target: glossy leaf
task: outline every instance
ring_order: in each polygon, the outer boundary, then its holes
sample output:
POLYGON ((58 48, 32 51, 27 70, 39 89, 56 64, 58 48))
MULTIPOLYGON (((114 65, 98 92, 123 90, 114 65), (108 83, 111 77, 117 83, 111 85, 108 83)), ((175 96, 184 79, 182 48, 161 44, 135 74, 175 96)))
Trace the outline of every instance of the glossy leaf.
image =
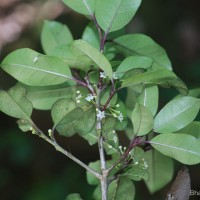
MULTIPOLYGON (((125 177, 121 177, 120 179, 116 180, 113 181, 110 185, 108 189, 108 200, 120 200, 124 199, 129 200, 134 200, 135 196, 135 188, 133 182, 129 179, 125 177)), ((100 186, 98 186, 95 191, 93 196, 95 200, 101 200, 101 193, 100 186)))
POLYGON ((12 117, 21 119, 28 120, 29 122, 32 113, 33 107, 32 109, 32 104, 26 97, 26 91, 23 87, 17 86, 15 86, 8 90, 9 91, 0 90, 0 111, 12 117))
POLYGON ((83 55, 87 56, 90 60, 92 60, 94 64, 95 64, 102 69, 109 78, 112 79, 112 74, 113 74, 111 65, 110 64, 104 55, 99 51, 88 43, 82 40, 76 40, 71 44, 71 48, 73 48, 76 53, 77 51, 77 54, 83 55))
POLYGON ((58 22, 54 21, 45 21, 42 31, 41 36, 41 40, 42 46, 44 50, 47 55, 51 55, 52 50, 58 46, 64 44, 68 44, 73 41, 73 38, 71 33, 67 26, 58 22))
POLYGON ((200 141, 195 138, 192 136, 184 134, 180 134, 176 133, 176 134, 171 133, 167 133, 165 134, 161 134, 153 138, 150 142, 150 143, 154 148, 160 152, 165 155, 173 158, 184 164, 191 165, 197 164, 200 163, 200 141))
POLYGON ((97 0, 95 12, 95 15, 98 23, 103 30, 107 33, 112 32, 118 30, 122 28, 126 25, 128 24, 135 14, 139 7, 141 2, 141 0, 136 0, 132 1, 128 0, 115 0, 115 2, 114 4, 112 0, 97 0))
POLYGON ((192 122, 188 125, 182 129, 181 128, 178 132, 177 130, 178 133, 182 133, 190 135, 200 140, 200 122, 198 121, 194 121, 192 122))
POLYGON ((164 133, 168 133, 180 130, 181 129, 189 124, 194 120, 197 115, 199 111, 200 105, 200 100, 193 97, 182 97, 175 99, 171 101, 163 107, 161 111, 159 112, 155 118, 154 125, 154 130, 155 132, 164 133))
POLYGON ((149 71, 142 73, 137 74, 124 80, 123 81, 121 85, 122 88, 136 85, 141 83, 146 84, 158 84, 165 80, 170 80, 176 77, 176 75, 172 72, 168 70, 164 69, 158 69, 160 70, 150 71, 149 71))
POLYGON ((145 182, 150 193, 154 193, 158 191, 162 188, 172 180, 174 170, 173 166, 173 162, 172 159, 161 154, 158 151, 152 150, 150 151, 145 152, 145 157, 147 164, 148 162, 148 166, 147 170, 149 174, 149 179, 147 180, 145 180, 145 182))
POLYGON ((16 79, 21 82, 28 85, 35 86, 39 86, 54 85, 59 84, 65 82, 70 79, 72 78, 71 72, 64 62, 57 58, 48 56, 45 56, 34 51, 30 49, 24 48, 26 49, 19 49, 11 53, 5 58, 1 64, 1 67, 8 73, 16 79))
POLYGON ((153 117, 149 110, 144 106, 140 104, 136 103, 135 107, 132 113, 131 119, 133 126, 134 134, 138 136, 142 136, 149 133, 152 130, 153 126, 153 117))
POLYGON ((145 87, 142 93, 141 93, 137 99, 138 103, 139 103, 144 106, 148 108, 149 112, 150 110, 153 116, 156 114, 158 107, 159 94, 158 93, 158 88, 157 86, 153 86, 151 87, 145 87))
POLYGON ((114 40, 114 43, 119 51, 119 52, 123 53, 127 58, 127 56, 136 55, 134 54, 139 55, 146 56, 151 58, 157 63, 161 66, 170 70, 172 69, 172 66, 170 61, 167 55, 165 50, 153 40, 149 37, 145 35, 141 34, 129 34, 120 37, 114 40))
POLYGON ((130 70, 140 68, 146 69, 150 68, 153 62, 153 59, 152 59, 148 57, 138 55, 135 55, 128 57, 121 62, 121 64, 120 64, 115 72, 118 78, 121 78, 124 74, 130 70))
POLYGON ((87 15, 93 16, 94 14, 95 7, 96 1, 97 0, 63 0, 64 3, 72 9, 77 12, 82 14, 87 15))

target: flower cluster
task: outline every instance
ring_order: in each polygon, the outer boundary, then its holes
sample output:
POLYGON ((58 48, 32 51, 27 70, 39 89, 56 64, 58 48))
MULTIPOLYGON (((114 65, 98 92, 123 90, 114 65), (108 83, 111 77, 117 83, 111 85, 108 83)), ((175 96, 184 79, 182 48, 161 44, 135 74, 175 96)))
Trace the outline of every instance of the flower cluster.
MULTIPOLYGON (((123 114, 119 111, 112 108, 109 108, 110 112, 111 112, 112 116, 116 118, 122 123, 122 122, 124 118, 123 114)), ((118 103, 117 105, 114 106, 118 108, 119 106, 119 105, 118 103)))
POLYGON ((76 98, 76 102, 79 103, 80 103, 80 99, 82 98, 82 95, 81 95, 79 90, 77 90, 77 94, 78 96, 76 98))

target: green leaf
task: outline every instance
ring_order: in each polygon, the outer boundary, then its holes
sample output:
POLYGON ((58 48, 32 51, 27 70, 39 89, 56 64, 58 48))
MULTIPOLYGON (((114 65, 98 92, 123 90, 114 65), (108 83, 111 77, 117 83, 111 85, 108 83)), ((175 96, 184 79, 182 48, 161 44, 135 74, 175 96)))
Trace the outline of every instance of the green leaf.
MULTIPOLYGON (((88 184, 93 185, 98 185, 99 183, 99 179, 98 179, 92 174, 87 171, 86 174, 86 176, 88 184)), ((100 165, 100 161, 98 160, 99 161, 91 162, 89 163, 89 167, 96 171, 100 173, 101 171, 100 165)))
POLYGON ((118 67, 116 71, 115 72, 118 78, 121 78, 124 74, 130 70, 140 68, 147 69, 151 67, 153 63, 153 59, 152 59, 148 57, 138 55, 135 55, 128 57, 124 59, 118 67))
POLYGON ((122 81, 121 88, 132 86, 143 83, 144 84, 158 84, 165 80, 168 80, 176 78, 176 75, 172 72, 168 70, 164 69, 160 69, 158 70, 148 71, 146 72, 137 74, 122 81))
POLYGON ((61 135, 68 136, 72 136, 76 132, 74 128, 74 122, 80 118, 82 114, 82 109, 78 108, 73 100, 69 99, 61 99, 54 104, 52 108, 51 113, 54 124, 54 128, 56 128, 61 135))
POLYGON ((41 36, 41 40, 42 46, 44 50, 47 55, 51 55, 52 50, 56 47, 63 44, 68 44, 73 41, 73 38, 71 33, 67 26, 55 21, 45 21, 42 31, 41 36))
POLYGON ((114 4, 113 1, 114 0, 97 0, 95 12, 95 15, 98 23, 103 30, 107 33, 112 32, 118 30, 122 28, 129 23, 135 14, 139 7, 141 3, 141 0, 136 0, 132 1, 128 0, 115 0, 114 4))
MULTIPOLYGON (((90 23, 89 23, 86 27, 83 32, 82 39, 83 40, 87 42, 97 49, 99 50, 100 48, 100 40, 98 31, 94 23, 92 22, 90 23)), ((105 43, 104 52, 104 54, 108 60, 112 60, 116 55, 117 54, 116 50, 111 43, 105 43)))
POLYGON ((194 121, 182 129, 179 130, 178 133, 182 133, 190 135, 200 140, 200 122, 198 121, 194 121))
POLYGON ((23 87, 19 86, 14 86, 16 87, 13 87, 7 91, 0 90, 0 111, 12 117, 30 121, 30 118, 32 113, 33 107, 32 109, 32 104, 26 97, 26 91, 23 87))
POLYGON ((145 162, 146 161, 142 161, 137 164, 134 164, 129 167, 128 168, 123 174, 120 175, 123 177, 124 177, 124 176, 134 181, 141 181, 143 178, 143 180, 147 180, 149 179, 149 175, 148 173, 145 165, 147 164, 143 162, 145 162))
POLYGON ((112 79, 112 77, 113 73, 112 68, 110 64, 106 58, 102 53, 92 46, 86 42, 82 40, 76 40, 71 44, 71 48, 73 48, 75 52, 78 52, 79 54, 87 56, 90 60, 92 60, 94 64, 95 64, 103 70, 110 79, 112 79))
POLYGON ((170 61, 166 53, 166 51, 153 40, 149 37, 145 35, 141 34, 129 34, 120 37, 114 40, 114 43, 119 51, 119 52, 123 53, 126 57, 133 55, 137 55, 146 56, 151 58, 157 63, 161 66, 170 70, 172 69, 172 66, 170 61))
POLYGON ((142 136, 149 133, 152 130, 153 126, 153 117, 149 110, 144 106, 140 104, 136 103, 135 107, 132 113, 131 119, 133 126, 134 134, 137 136, 142 136))
POLYGON ((184 134, 179 134, 168 133, 164 134, 161 134, 153 138, 150 142, 150 143, 154 148, 160 152, 165 155, 173 158, 184 164, 188 165, 192 165, 200 163, 200 141, 195 138, 192 136, 184 134))
POLYGON ((135 164, 136 161, 137 162, 141 161, 144 157, 144 150, 142 148, 135 146, 137 147, 134 147, 131 151, 131 156, 135 164))
POLYGON ((72 9, 77 12, 81 14, 93 16, 94 14, 95 7, 96 1, 97 0, 63 0, 64 3, 72 9))
POLYGON ((172 159, 161 154, 158 151, 152 150, 150 151, 145 152, 145 158, 148 164, 148 166, 147 170, 149 174, 149 179, 147 180, 145 180, 145 182, 150 193, 154 193, 158 191, 162 188, 168 183, 172 180, 174 170, 173 165, 173 161, 172 159))
POLYGON ((73 194, 69 194, 66 198, 65 200, 83 200, 80 195, 81 194, 74 193, 73 194))
POLYGON ((92 68, 91 67, 93 63, 89 58, 84 55, 77 54, 73 53, 72 48, 71 50, 70 44, 63 44, 56 47, 52 50, 51 55, 60 58, 64 62, 71 68, 73 68, 80 69, 84 71, 87 71, 92 68))
POLYGON ((54 103, 60 99, 67 98, 71 98, 75 97, 77 88, 72 86, 66 87, 58 85, 59 86, 47 86, 39 87, 25 86, 25 87, 27 91, 27 96, 26 94, 27 99, 31 101, 35 109, 44 110, 50 110, 54 103))
POLYGON ((200 105, 200 100, 193 97, 183 97, 177 98, 171 101, 163 107, 161 111, 159 112, 155 118, 154 125, 154 131, 160 133, 168 133, 180 130, 181 129, 189 124, 194 120, 197 115, 199 111, 200 105))
POLYGON ((59 84, 65 82, 69 79, 73 79, 72 78, 71 72, 64 62, 57 58, 48 56, 45 56, 34 51, 30 49, 24 48, 26 49, 19 49, 11 53, 7 56, 6 57, 1 64, 1 67, 8 73, 16 79, 21 82, 28 85, 35 86, 41 86, 54 85, 59 84))
MULTIPOLYGON (((108 192, 108 200, 134 200, 135 196, 135 188, 133 183, 132 182, 132 181, 125 177, 121 177, 120 179, 116 180, 115 180, 109 185, 108 192)), ((101 200, 101 193, 100 186, 98 186, 95 191, 93 196, 95 200, 101 200)))
POLYGON ((158 107, 159 94, 158 93, 158 88, 157 86, 154 86, 150 87, 145 87, 143 91, 137 99, 138 103, 139 103, 144 106, 148 108, 149 112, 150 110, 153 116, 156 114, 158 107))

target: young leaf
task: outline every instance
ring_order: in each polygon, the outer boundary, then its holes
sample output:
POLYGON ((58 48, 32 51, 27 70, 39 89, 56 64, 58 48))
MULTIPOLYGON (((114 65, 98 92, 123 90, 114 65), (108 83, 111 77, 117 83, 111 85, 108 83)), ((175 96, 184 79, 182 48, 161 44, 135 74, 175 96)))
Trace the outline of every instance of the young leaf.
POLYGON ((153 126, 153 117, 149 110, 144 106, 140 104, 136 103, 135 107, 132 113, 131 119, 133 126, 134 134, 138 136, 142 136, 149 133, 152 130, 153 126))
POLYGON ((135 14, 139 7, 141 3, 141 0, 115 0, 115 1, 113 4, 113 0, 97 0, 95 12, 95 15, 98 23, 103 30, 107 33, 112 32, 118 30, 122 28, 129 23, 135 14))
POLYGON ((120 37, 114 40, 114 44, 115 44, 117 49, 127 57, 127 56, 134 55, 139 55, 146 56, 151 58, 157 63, 161 66, 170 70, 172 69, 172 66, 170 61, 166 53, 166 51, 153 40, 149 37, 145 35, 141 34, 129 34, 120 37))
POLYGON ((16 79, 21 82, 28 85, 35 86, 41 86, 54 85, 62 83, 72 78, 71 72, 64 62, 57 58, 48 56, 45 56, 34 51, 30 49, 24 48, 26 49, 19 49, 11 53, 7 56, 6 57, 1 64, 1 67, 8 73, 16 79))
POLYGON ((193 97, 183 97, 177 98, 171 101, 163 107, 161 111, 159 112, 155 118, 154 125, 154 131, 160 133, 168 133, 177 131, 181 129, 189 124, 194 120, 197 115, 199 111, 200 105, 200 100, 193 97))
POLYGON ((0 90, 0 111, 12 117, 30 121, 30 119, 32 112, 33 108, 32 107, 32 103, 26 98, 25 93, 26 95, 26 91, 23 87, 19 86, 14 86, 16 87, 13 87, 7 91, 0 90))
POLYGON ((172 72, 168 70, 164 69, 160 69, 158 70, 148 71, 146 72, 137 74, 128 78, 122 81, 121 88, 132 86, 142 83, 145 84, 158 84, 163 81, 166 80, 170 80, 177 77, 176 76, 173 72, 172 72))
POLYGON ((72 9, 77 12, 81 14, 93 16, 94 14, 95 7, 96 1, 97 0, 63 0, 64 3, 72 9))
MULTIPOLYGON (((135 196, 135 188, 133 182, 129 179, 125 177, 121 177, 120 179, 115 180, 109 185, 108 192, 108 200, 134 200, 135 196)), ((95 200, 101 200, 101 193, 100 184, 95 190, 93 196, 95 200)))
POLYGON ((124 74, 130 70, 140 68, 147 69, 151 67, 153 63, 153 59, 152 59, 148 57, 138 55, 135 55, 128 57, 121 62, 121 64, 120 64, 115 72, 118 78, 121 78, 124 74))
POLYGON ((148 166, 147 170, 149 174, 149 179, 147 180, 145 180, 145 182, 150 193, 154 193, 161 189, 162 188, 168 183, 172 180, 174 170, 173 165, 173 161, 172 159, 161 154, 158 151, 153 150, 145 152, 145 157, 147 164, 148 162, 148 166))
POLYGON ((99 67, 103 70, 110 79, 112 79, 112 75, 113 73, 112 68, 110 64, 106 58, 102 53, 92 46, 86 42, 82 40, 76 40, 71 44, 71 48, 73 48, 75 52, 86 56, 91 60, 99 67))
POLYGON ((192 165, 200 163, 200 141, 195 138, 192 136, 184 134, 180 134, 176 133, 176 134, 171 133, 167 133, 165 134, 161 134, 153 138, 150 142, 151 145, 158 151, 165 155, 173 158, 184 164, 188 165, 192 165))
POLYGON ((150 110, 153 116, 156 114, 158 107, 158 99, 159 101, 158 97, 159 97, 158 91, 158 87, 157 86, 153 86, 151 87, 145 87, 143 91, 137 99, 138 103, 139 103, 144 106, 148 108, 149 112, 150 110))
POLYGON ((190 135, 200 140, 200 122, 198 121, 194 121, 182 129, 181 129, 176 133, 182 133, 190 135))
POLYGON ((66 198, 65 200, 83 200, 80 195, 81 194, 74 193, 73 194, 69 194, 66 198))
POLYGON ((43 49, 47 55, 51 55, 52 50, 56 47, 63 44, 68 44, 72 42, 73 40, 72 34, 71 33, 67 26, 55 21, 45 21, 42 31, 41 36, 41 42, 43 49))

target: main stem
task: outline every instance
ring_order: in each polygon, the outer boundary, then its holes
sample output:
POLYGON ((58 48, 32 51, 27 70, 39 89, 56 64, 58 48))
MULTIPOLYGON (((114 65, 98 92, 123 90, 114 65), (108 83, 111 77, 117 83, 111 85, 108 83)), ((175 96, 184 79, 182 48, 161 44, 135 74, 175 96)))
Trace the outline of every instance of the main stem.
MULTIPOLYGON (((101 121, 98 117, 97 119, 96 130, 97 130, 98 138, 98 144, 100 160, 101 168, 101 178, 100 180, 101 184, 101 188, 102 200, 107 200, 108 181, 108 170, 106 168, 106 163, 104 150, 103 145, 102 125, 101 121)), ((98 87, 97 89, 97 94, 96 103, 99 109, 100 109, 100 95, 101 91, 98 87)))

